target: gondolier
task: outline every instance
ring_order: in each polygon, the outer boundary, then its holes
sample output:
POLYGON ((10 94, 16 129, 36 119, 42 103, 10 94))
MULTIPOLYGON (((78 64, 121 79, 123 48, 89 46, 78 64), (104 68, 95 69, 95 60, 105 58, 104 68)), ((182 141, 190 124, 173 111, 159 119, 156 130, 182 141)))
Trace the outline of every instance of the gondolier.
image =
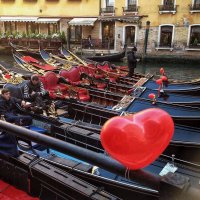
POLYGON ((137 51, 137 48, 135 47, 134 46, 130 52, 129 51, 127 56, 128 64, 129 72, 127 76, 130 77, 132 77, 134 74, 134 69, 136 68, 137 62, 134 52, 137 51))
POLYGON ((51 107, 54 107, 54 105, 50 99, 49 100, 49 95, 48 91, 45 90, 44 87, 43 83, 40 81, 38 75, 35 75, 35 74, 31 76, 31 80, 26 83, 24 87, 24 99, 28 101, 32 102, 32 106, 34 106, 38 108, 37 111, 40 111, 42 115, 43 110, 44 111, 48 112, 51 107))

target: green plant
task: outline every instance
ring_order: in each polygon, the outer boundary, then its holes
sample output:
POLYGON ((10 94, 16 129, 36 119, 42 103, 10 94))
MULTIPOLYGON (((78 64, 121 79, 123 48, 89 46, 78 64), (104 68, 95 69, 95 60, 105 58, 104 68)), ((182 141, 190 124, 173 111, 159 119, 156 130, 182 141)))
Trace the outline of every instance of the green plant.
POLYGON ((66 40, 66 36, 64 31, 63 30, 60 34, 61 41, 62 40, 65 44, 66 40))
POLYGON ((197 46, 198 42, 199 43, 197 38, 196 37, 193 43, 194 46, 197 46))
POLYGON ((22 34, 22 38, 27 38, 27 35, 24 31, 22 34))
POLYGON ((11 32, 7 30, 6 33, 6 38, 8 38, 11 34, 11 32))

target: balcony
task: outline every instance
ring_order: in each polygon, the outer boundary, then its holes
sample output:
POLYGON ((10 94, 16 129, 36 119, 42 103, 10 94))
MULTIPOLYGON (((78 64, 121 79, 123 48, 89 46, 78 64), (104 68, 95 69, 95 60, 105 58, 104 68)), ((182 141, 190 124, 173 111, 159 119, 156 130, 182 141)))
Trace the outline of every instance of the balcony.
POLYGON ((126 7, 122 7, 123 11, 123 15, 132 14, 133 13, 137 14, 138 12, 138 8, 140 8, 136 5, 129 5, 126 7))
POLYGON ((190 13, 195 13, 200 12, 200 4, 192 4, 194 5, 189 5, 190 9, 190 13))
POLYGON ((103 16, 107 15, 111 15, 114 16, 115 14, 115 10, 114 6, 108 6, 104 8, 101 8, 101 15, 103 16))
POLYGON ((170 5, 159 5, 159 12, 160 14, 169 13, 175 14, 177 11, 177 5, 172 4, 170 5))

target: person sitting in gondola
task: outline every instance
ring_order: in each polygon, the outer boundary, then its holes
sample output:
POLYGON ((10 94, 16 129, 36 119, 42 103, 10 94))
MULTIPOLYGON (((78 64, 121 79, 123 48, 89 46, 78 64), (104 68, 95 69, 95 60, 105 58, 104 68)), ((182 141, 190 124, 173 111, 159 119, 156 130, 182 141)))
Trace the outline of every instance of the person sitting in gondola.
MULTIPOLYGON (((10 91, 8 89, 4 89, 1 91, 0 102, 0 110, 1 120, 4 120, 11 123, 22 126, 27 126, 31 124, 32 122, 32 118, 31 116, 18 114, 18 109, 20 106, 24 108, 26 108, 29 106, 25 101, 17 99, 18 98, 11 97, 10 91)), ((1 131, 0 134, 0 154, 1 156, 10 157, 10 156, 17 157, 19 156, 19 154, 16 137, 15 136, 10 134, 5 131, 1 131)))
POLYGON ((30 116, 18 114, 17 109, 18 111, 19 106, 20 106, 24 108, 30 107, 29 106, 25 101, 18 99, 14 97, 11 97, 10 91, 8 89, 4 89, 1 91, 0 102, 0 115, 4 117, 1 118, 3 118, 8 122, 23 126, 27 126, 31 124, 32 120, 32 117, 30 116))
POLYGON ((42 113, 46 115, 46 114, 50 114, 52 110, 55 110, 55 106, 51 100, 49 99, 49 95, 48 91, 45 90, 44 87, 43 83, 40 81, 38 75, 32 75, 31 78, 31 80, 27 82, 24 86, 24 99, 31 102, 34 107, 36 112, 42 114, 42 113))

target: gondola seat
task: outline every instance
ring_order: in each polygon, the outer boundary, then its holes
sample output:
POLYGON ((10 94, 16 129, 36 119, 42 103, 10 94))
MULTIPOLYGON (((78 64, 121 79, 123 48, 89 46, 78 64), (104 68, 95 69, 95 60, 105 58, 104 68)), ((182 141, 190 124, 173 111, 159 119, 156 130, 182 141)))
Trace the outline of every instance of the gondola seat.
POLYGON ((79 69, 77 67, 73 67, 72 69, 68 71, 66 70, 61 70, 59 73, 59 75, 63 77, 69 81, 71 83, 69 84, 76 85, 80 85, 82 81, 81 82, 81 77, 79 71, 79 69))
POLYGON ((50 95, 50 97, 55 99, 56 98, 66 99, 67 98, 76 98, 80 100, 81 101, 87 101, 91 98, 90 97, 87 90, 86 89, 78 88, 74 88, 61 83, 58 83, 59 79, 57 75, 53 72, 48 72, 42 77, 40 77, 40 79, 43 83, 44 84, 44 88, 49 91, 50 95))
POLYGON ((86 66, 79 66, 79 68, 80 74, 84 74, 82 73, 89 75, 87 76, 94 77, 95 79, 99 79, 104 78, 104 74, 98 73, 97 69, 92 67, 86 66))
POLYGON ((57 97, 61 98, 65 98, 69 95, 67 95, 68 91, 68 86, 64 84, 60 83, 59 85, 58 82, 59 78, 57 76, 54 72, 47 72, 45 75, 40 77, 41 82, 43 83, 44 87, 47 91, 49 91, 51 99, 52 98, 57 98, 57 97))
POLYGON ((105 89, 107 85, 105 84, 107 83, 102 83, 100 82, 96 84, 96 87, 99 89, 105 89))
POLYGON ((111 70, 110 65, 109 67, 109 63, 106 62, 102 64, 98 63, 96 67, 105 71, 106 71, 110 72, 111 70))
POLYGON ((87 90, 85 89, 81 89, 79 90, 78 91, 78 99, 81 101, 89 101, 90 100, 90 96, 87 90))

